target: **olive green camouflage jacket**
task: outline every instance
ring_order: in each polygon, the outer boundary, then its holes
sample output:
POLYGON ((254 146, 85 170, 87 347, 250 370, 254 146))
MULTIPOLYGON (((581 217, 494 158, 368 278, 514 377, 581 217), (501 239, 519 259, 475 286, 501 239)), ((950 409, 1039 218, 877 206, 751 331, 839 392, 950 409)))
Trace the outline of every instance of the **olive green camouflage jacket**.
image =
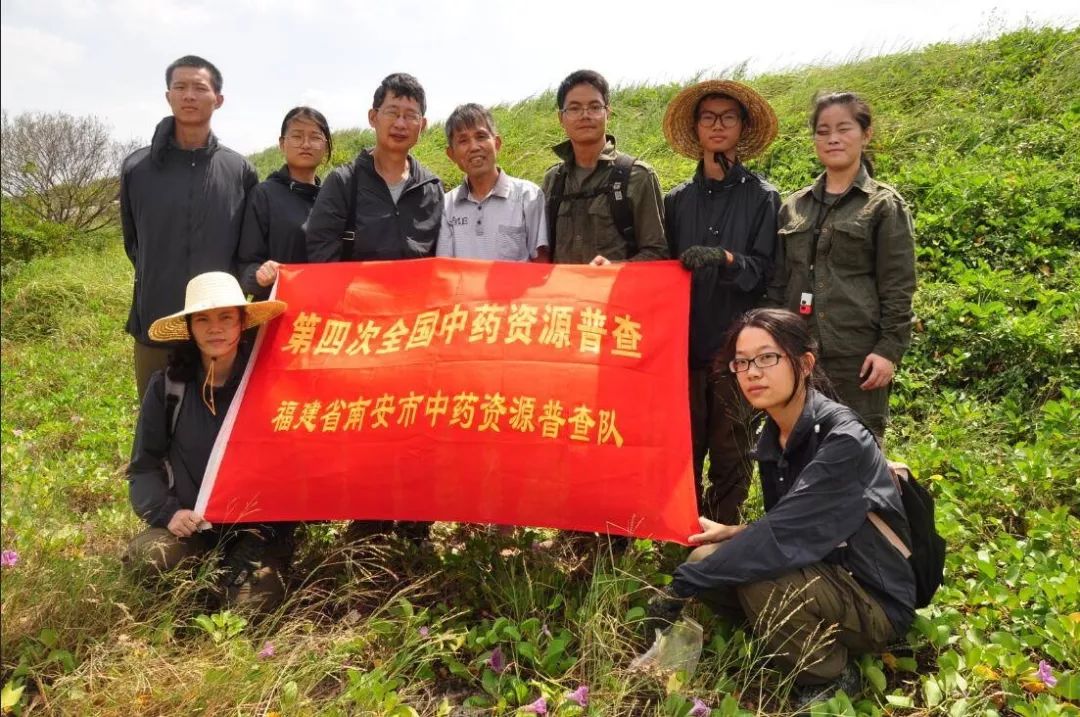
MULTIPOLYGON (((633 213, 635 241, 631 244, 618 232, 611 211, 611 202, 606 192, 594 197, 575 199, 566 196, 561 202, 555 222, 554 263, 586 264, 599 254, 612 261, 643 261, 669 258, 668 245, 664 235, 663 203, 659 182, 655 171, 644 162, 635 161, 628 183, 628 193, 633 213)), ((567 172, 564 194, 583 193, 608 185, 617 154, 614 137, 608 134, 606 146, 600 155, 596 169, 579 184, 573 172, 567 172)), ((546 197, 550 197, 559 168, 566 164, 573 166, 574 158, 571 142, 565 141, 554 148, 555 153, 564 161, 546 170, 542 188, 546 197)))
POLYGON ((825 202, 825 174, 821 175, 814 184, 790 195, 781 208, 778 221, 777 267, 768 290, 768 304, 799 312, 802 294, 813 294, 812 309, 809 319, 822 356, 831 357, 864 356, 873 352, 898 364, 910 344, 913 297, 916 285, 913 228, 910 214, 897 190, 870 177, 863 167, 850 188, 829 207, 825 202), (817 228, 816 253, 812 256, 817 228))

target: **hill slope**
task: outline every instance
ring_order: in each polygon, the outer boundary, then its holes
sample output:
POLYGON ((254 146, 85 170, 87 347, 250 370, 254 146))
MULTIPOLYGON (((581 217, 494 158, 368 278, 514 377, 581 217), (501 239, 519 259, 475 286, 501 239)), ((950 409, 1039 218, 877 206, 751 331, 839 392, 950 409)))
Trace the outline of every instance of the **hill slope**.
MULTIPOLYGON (((205 600, 207 577, 179 578, 166 596, 127 582, 116 558, 139 525, 128 504, 124 474, 136 413, 130 338, 121 331, 131 295, 132 270, 115 235, 101 235, 105 247, 5 265, 2 287, 2 544, 6 558, 0 576, 0 712, 19 714, 395 715, 510 714, 543 695, 552 715, 687 715, 695 696, 714 706, 713 717, 782 714, 791 678, 767 669, 760 641, 700 610, 707 642, 694 678, 659 680, 625 670, 636 650, 631 638, 652 585, 664 582, 683 553, 639 540, 625 555, 588 560, 570 550, 544 550, 534 530, 509 537, 441 525, 437 555, 382 542, 342 551, 334 524, 308 526, 288 605, 267 620, 246 622, 233 612, 214 613, 205 600), (588 685, 592 703, 584 710, 566 698, 578 685, 588 685), (505 655, 506 669, 493 670, 495 648, 505 655)), ((876 106, 879 176, 899 187, 917 213, 920 272, 915 340, 898 374, 887 449, 910 464, 936 497, 938 526, 949 543, 946 585, 891 652, 860 659, 865 695, 853 705, 839 697, 825 711, 844 715, 1075 715, 1080 687, 1080 401, 1080 126, 1080 31, 1027 30, 966 46, 940 45, 917 52, 753 78, 780 113, 782 137, 755 166, 786 192, 808 183, 816 171, 805 115, 811 93, 819 89, 854 89, 876 106)), ((668 151, 659 130, 664 107, 678 87, 627 87, 616 92, 613 128, 624 147, 655 164, 666 188, 688 176, 691 166, 668 151)), ((550 93, 496 111, 506 142, 504 167, 538 181, 560 136, 550 93)), ((449 181, 458 181, 436 129, 426 135, 416 153, 449 181)), ((367 136, 356 131, 338 133, 337 162, 348 161, 367 136)), ((281 160, 266 151, 255 157, 263 176, 281 160)))

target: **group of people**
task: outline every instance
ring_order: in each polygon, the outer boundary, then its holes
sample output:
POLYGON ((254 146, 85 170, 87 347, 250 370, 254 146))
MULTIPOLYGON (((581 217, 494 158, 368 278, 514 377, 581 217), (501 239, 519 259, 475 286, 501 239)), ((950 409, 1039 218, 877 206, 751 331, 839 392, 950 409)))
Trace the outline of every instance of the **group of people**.
POLYGON ((756 624, 778 589, 802 588, 808 596, 781 628, 768 633, 773 656, 807 686, 853 679, 846 652, 877 649, 905 631, 914 614, 912 568, 868 515, 879 515, 901 540, 910 539, 906 518, 881 448, 894 370, 908 346, 915 280, 912 220, 896 190, 876 180, 866 150, 874 132, 869 105, 852 92, 822 94, 814 102, 809 124, 823 174, 782 203, 778 190, 743 164, 763 152, 778 135, 778 118, 766 99, 743 82, 709 80, 685 88, 669 103, 662 127, 671 149, 698 162, 693 176, 664 195, 652 167, 618 150, 607 126, 612 109, 609 85, 599 73, 584 69, 567 75, 556 91, 557 115, 568 139, 553 149, 558 160, 539 185, 508 175, 497 163, 502 141, 491 112, 475 103, 458 106, 445 121, 446 153, 466 176, 451 192, 410 153, 427 125, 425 90, 411 74, 391 74, 377 87, 368 116, 375 144, 319 180, 316 170, 330 159, 333 137, 324 115, 309 106, 291 109, 282 122, 279 143, 286 164, 260 184, 248 160, 219 143, 210 128, 212 114, 223 103, 221 72, 205 59, 186 55, 166 69, 166 96, 173 113, 159 123, 150 146, 136 151, 123 164, 120 199, 125 246, 136 273, 127 331, 135 338, 135 373, 142 406, 128 476, 133 507, 149 526, 130 545, 124 561, 136 572, 155 576, 213 548, 221 551, 228 597, 256 599, 264 608, 278 603, 291 551, 291 525, 233 526, 202 532, 192 507, 216 436, 249 354, 243 331, 278 315, 285 306, 267 299, 281 264, 449 257, 605 265, 615 262, 678 259, 691 274, 689 380, 693 455, 702 532, 690 538, 700 546, 650 604, 651 625, 673 621, 691 597, 756 624), (766 513, 748 526, 740 522, 754 460, 759 464, 766 513), (839 633, 806 662, 807 639, 821 623, 838 624, 839 633))

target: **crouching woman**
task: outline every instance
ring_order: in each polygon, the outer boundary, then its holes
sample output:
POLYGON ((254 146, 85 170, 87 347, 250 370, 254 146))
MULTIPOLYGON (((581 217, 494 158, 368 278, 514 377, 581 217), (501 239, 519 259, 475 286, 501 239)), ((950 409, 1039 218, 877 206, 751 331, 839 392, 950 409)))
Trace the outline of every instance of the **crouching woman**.
POLYGON ((181 341, 169 356, 167 369, 153 373, 139 415, 128 473, 131 506, 149 526, 131 540, 123 559, 126 570, 148 583, 183 564, 190 567, 213 554, 220 558, 219 591, 224 602, 247 605, 257 610, 272 610, 284 596, 282 577, 291 559, 291 524, 245 524, 219 526, 199 531, 203 518, 193 510, 212 447, 237 389, 252 348, 242 340, 243 331, 269 321, 283 312, 287 305, 279 301, 247 302, 234 276, 220 271, 196 275, 187 285, 184 310, 153 322, 148 333, 156 341, 181 341))
POLYGON ((675 572, 674 581, 649 603, 649 627, 661 627, 675 620, 689 599, 697 599, 724 615, 747 623, 763 640, 780 669, 795 676, 798 703, 809 704, 842 689, 854 696, 860 685, 859 671, 849 660, 849 655, 882 650, 889 642, 904 635, 914 616, 915 582, 910 564, 884 533, 888 529, 910 546, 910 530, 898 490, 873 435, 853 411, 816 391, 816 346, 802 317, 783 309, 758 309, 735 321, 723 354, 749 404, 768 415, 753 454, 759 465, 765 516, 747 525, 725 525, 701 518, 702 532, 689 538, 700 545, 675 572))

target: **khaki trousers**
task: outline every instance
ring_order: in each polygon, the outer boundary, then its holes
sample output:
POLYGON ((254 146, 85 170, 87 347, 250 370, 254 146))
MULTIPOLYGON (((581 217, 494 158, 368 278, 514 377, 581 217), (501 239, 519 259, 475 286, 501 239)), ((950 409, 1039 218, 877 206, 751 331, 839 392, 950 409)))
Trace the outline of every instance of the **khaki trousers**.
MULTIPOLYGON (((766 648, 774 662, 785 672, 797 672, 796 683, 803 685, 826 683, 838 677, 848 662, 849 654, 880 652, 894 639, 894 628, 880 604, 842 567, 828 563, 816 563, 771 579, 699 593, 698 598, 716 612, 736 622, 748 622, 754 634, 765 640, 766 648)), ((695 549, 688 561, 697 562, 716 549, 714 544, 695 549)))

